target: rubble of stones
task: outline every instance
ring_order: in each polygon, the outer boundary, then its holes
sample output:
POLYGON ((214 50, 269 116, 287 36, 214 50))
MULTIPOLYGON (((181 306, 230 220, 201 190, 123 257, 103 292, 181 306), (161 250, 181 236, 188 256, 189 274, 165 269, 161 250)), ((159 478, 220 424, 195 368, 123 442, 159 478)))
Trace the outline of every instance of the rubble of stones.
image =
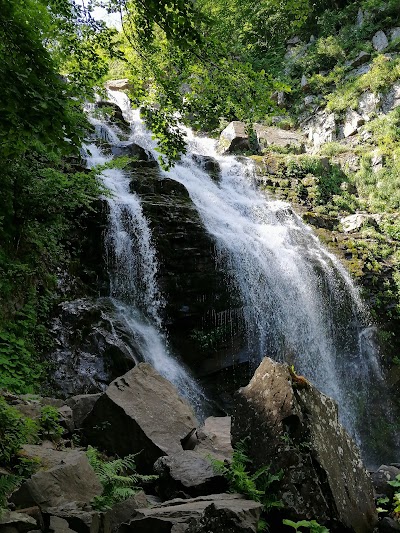
MULTIPOLYGON (((273 531, 285 531, 281 518, 316 520, 330 528, 331 532, 372 533, 378 522, 374 498, 383 495, 393 496, 393 489, 386 483, 400 473, 398 466, 382 466, 370 476, 362 463, 359 450, 340 424, 336 404, 311 385, 300 389, 292 379, 287 366, 265 357, 248 385, 237 392, 232 417, 209 417, 200 423, 188 402, 180 397, 176 389, 147 363, 141 363, 111 383, 103 393, 73 396, 66 401, 48 398, 6 395, 4 399, 27 417, 38 418, 42 404, 58 408, 65 429, 63 442, 56 444, 46 441, 39 445, 24 445, 21 453, 27 458, 36 458, 41 467, 9 497, 9 509, 0 518, 0 532, 109 533, 116 532, 159 533, 256 533, 259 518, 265 516, 263 505, 243 495, 229 492, 227 480, 213 468, 212 459, 230 462, 236 444, 249 437, 249 454, 254 468, 270 465, 271 473, 283 473, 273 492, 283 506, 267 516, 273 531), (85 450, 89 444, 113 458, 137 453, 138 472, 158 475, 135 495, 104 512, 93 510, 92 501, 103 489, 88 460, 85 450), (75 443, 77 434, 81 445, 75 443)), ((396 523, 388 517, 380 531, 395 531, 396 523)))

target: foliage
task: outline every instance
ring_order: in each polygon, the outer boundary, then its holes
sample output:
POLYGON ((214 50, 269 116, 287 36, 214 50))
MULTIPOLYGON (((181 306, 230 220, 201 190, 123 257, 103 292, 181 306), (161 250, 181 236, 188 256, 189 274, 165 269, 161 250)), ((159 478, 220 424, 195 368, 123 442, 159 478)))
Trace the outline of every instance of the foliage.
POLYGON ((63 427, 60 424, 61 417, 60 414, 56 408, 51 406, 43 406, 41 409, 41 413, 38 420, 40 428, 39 431, 39 435, 43 438, 49 439, 55 441, 59 441, 64 431, 63 427))
POLYGON ((314 520, 308 521, 309 520, 304 520, 296 522, 287 519, 283 519, 283 524, 288 526, 294 528, 296 532, 301 530, 299 528, 306 528, 312 533, 329 533, 329 529, 325 527, 320 525, 319 523, 314 520))
POLYGON ((281 479, 283 473, 272 474, 268 465, 257 469, 254 473, 250 473, 252 460, 247 455, 248 447, 247 438, 236 444, 233 454, 232 462, 222 461, 211 458, 213 466, 217 472, 225 476, 229 483, 230 491, 243 494, 255 501, 262 503, 266 511, 270 510, 275 507, 281 507, 282 503, 276 499, 271 491, 272 485, 281 479))
POLYGON ((16 489, 21 482, 21 478, 17 476, 11 475, 0 475, 0 519, 6 508, 8 496, 16 489))
POLYGON ((8 405, 3 397, 0 397, 0 465, 10 465, 18 461, 18 454, 23 444, 36 441, 38 428, 36 422, 23 416, 14 408, 8 405))
POLYGON ((87 455, 90 463, 98 477, 103 487, 103 491, 101 496, 96 496, 93 501, 93 508, 104 511, 111 508, 115 504, 125 500, 136 493, 140 488, 140 484, 152 481, 158 476, 148 475, 141 475, 136 472, 135 458, 137 454, 131 454, 122 459, 117 459, 107 462, 102 459, 99 452, 94 447, 88 446, 87 455))

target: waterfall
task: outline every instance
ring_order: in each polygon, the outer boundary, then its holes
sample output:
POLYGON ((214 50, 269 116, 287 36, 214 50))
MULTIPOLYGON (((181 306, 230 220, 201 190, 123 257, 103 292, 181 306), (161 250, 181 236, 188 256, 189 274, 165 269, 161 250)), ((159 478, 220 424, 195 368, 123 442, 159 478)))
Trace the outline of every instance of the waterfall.
MULTIPOLYGON (((288 203, 273 200, 256 188, 252 163, 243 158, 217 155, 214 140, 196 137, 187 129, 188 152, 175 167, 163 175, 184 185, 208 232, 214 239, 220 260, 224 265, 233 290, 238 292, 243 303, 243 317, 245 324, 248 357, 254 369, 265 355, 294 365, 297 372, 303 374, 324 393, 334 398, 339 405, 341 421, 363 449, 365 459, 372 463, 375 457, 374 447, 378 437, 394 443, 391 422, 391 407, 385 391, 385 384, 378 361, 378 352, 373 340, 373 330, 358 291, 342 264, 323 247, 313 233, 293 211, 288 203), (196 154, 214 157, 221 169, 219 180, 212 179, 196 161, 196 154)), ((129 111, 129 102, 123 93, 112 93, 113 98, 133 122, 133 140, 157 156, 156 145, 136 114, 129 111)), ((159 304, 150 279, 146 281, 145 298, 154 299, 156 309, 159 304)))
MULTIPOLYGON (((200 387, 190 374, 171 352, 161 322, 160 313, 164 302, 157 283, 157 259, 148 222, 144 216, 139 196, 130 191, 130 178, 122 169, 112 167, 103 169, 100 176, 108 193, 104 198, 108 205, 108 226, 105 237, 106 256, 110 279, 110 298, 114 306, 116 319, 125 326, 126 331, 130 333, 132 341, 142 360, 148 362, 162 375, 176 386, 178 390, 193 406, 199 418, 203 417, 203 410, 206 400, 200 387)), ((111 126, 91 116, 90 120, 95 128, 97 138, 106 141, 114 146, 126 146, 126 141, 120 141, 118 127, 111 126)), ((114 157, 105 153, 95 142, 84 146, 83 151, 89 168, 110 163, 114 157)), ((126 115, 127 120, 131 119, 133 115, 126 115)))

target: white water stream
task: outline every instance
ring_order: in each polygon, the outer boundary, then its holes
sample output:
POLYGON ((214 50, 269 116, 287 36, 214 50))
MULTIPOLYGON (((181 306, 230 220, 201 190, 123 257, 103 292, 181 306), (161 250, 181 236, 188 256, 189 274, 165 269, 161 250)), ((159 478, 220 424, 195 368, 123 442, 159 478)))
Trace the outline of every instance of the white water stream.
MULTIPOLYGON (((246 327, 248 357, 255 368, 264 355, 295 365, 296 371, 303 374, 321 390, 336 400, 340 406, 341 419, 360 444, 360 435, 371 423, 372 413, 384 387, 373 339, 373 329, 369 326, 358 291, 340 262, 323 248, 312 232, 291 209, 288 203, 271 200, 258 190, 254 183, 253 169, 248 160, 239 160, 232 156, 219 156, 215 150, 215 141, 196 137, 187 130, 188 152, 172 170, 162 174, 185 186, 207 230, 215 241, 220 259, 227 271, 227 279, 233 280, 232 290, 237 291, 243 303, 243 316, 246 327), (219 181, 214 181, 193 158, 193 154, 212 156, 219 164, 221 169, 219 181)), ((157 263, 148 225, 141 208, 139 197, 129 191, 129 179, 121 170, 103 171, 104 183, 113 195, 108 201, 110 209, 110 224, 106 240, 107 248, 114 257, 115 268, 111 283, 111 295, 134 333, 143 339, 143 357, 188 396, 201 402, 201 392, 185 370, 170 354, 161 327, 160 312, 162 301, 156 282, 157 263)), ((110 92, 110 96, 121 108, 132 127, 131 141, 143 147, 157 158, 156 145, 140 120, 138 112, 132 111, 125 93, 110 92)), ((95 165, 108 159, 92 144, 90 164, 95 165)), ((119 142, 115 132, 98 122, 97 126, 112 144, 119 142)))

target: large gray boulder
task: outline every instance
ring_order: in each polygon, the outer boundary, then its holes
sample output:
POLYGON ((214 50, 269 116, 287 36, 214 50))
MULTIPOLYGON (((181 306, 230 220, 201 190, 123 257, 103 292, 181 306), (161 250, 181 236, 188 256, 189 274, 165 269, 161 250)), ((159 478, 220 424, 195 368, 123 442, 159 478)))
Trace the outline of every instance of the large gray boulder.
POLYGON ((130 82, 129 79, 125 78, 124 79, 110 80, 105 83, 106 87, 110 90, 117 91, 121 91, 130 89, 132 87, 130 82))
POLYGON ((372 43, 375 50, 379 52, 387 48, 389 44, 386 34, 381 30, 378 30, 374 35, 372 39, 372 43))
POLYGON ((150 509, 139 509, 131 521, 118 529, 118 533, 165 533, 169 532, 180 533, 209 533, 213 532, 246 533, 256 533, 262 505, 237 494, 220 494, 210 496, 200 497, 188 500, 176 499, 150 509))
POLYGON ((217 147, 218 152, 222 154, 246 150, 250 148, 249 144, 249 140, 248 136, 246 132, 246 127, 244 123, 239 121, 233 121, 221 132, 219 141, 217 147))
POLYGON ((157 493, 165 500, 182 496, 182 494, 194 497, 204 495, 221 493, 228 489, 227 483, 225 478, 216 472, 210 460, 197 451, 191 450, 183 450, 179 453, 159 458, 154 465, 154 471, 159 476, 157 484, 157 493))
POLYGON ((298 153, 304 152, 305 139, 302 135, 294 131, 290 131, 275 127, 271 127, 256 123, 253 127, 256 134, 258 143, 261 148, 271 147, 286 148, 298 153))
POLYGON ((54 530, 58 533, 61 528, 69 529, 78 533, 111 533, 110 521, 107 516, 92 509, 88 506, 84 504, 77 504, 75 501, 60 507, 54 508, 49 508, 44 515, 45 524, 49 527, 52 523, 54 530))
POLYGON ((345 138, 353 135, 357 133, 359 127, 365 123, 365 119, 355 111, 350 109, 346 113, 345 120, 343 128, 343 134, 345 138))
POLYGON ((88 503, 96 496, 101 494, 103 489, 95 473, 89 463, 85 452, 76 450, 57 451, 40 446, 29 445, 24 447, 24 456, 32 458, 37 458, 44 469, 40 470, 25 482, 21 486, 11 497, 11 501, 19 507, 29 507, 35 505, 39 506, 41 510, 46 510, 52 507, 59 507, 70 502, 88 503))
POLYGON ((358 449, 338 421, 337 406, 332 400, 321 393, 303 378, 293 377, 287 366, 265 357, 248 386, 239 390, 236 396, 236 404, 232 421, 233 445, 250 435, 249 452, 255 468, 270 464, 274 472, 283 471, 277 496, 283 502, 286 516, 294 520, 313 518, 319 522, 331 526, 334 531, 353 531, 357 533, 371 532, 377 520, 371 480, 362 463, 358 449))
POLYGON ((204 456, 211 456, 219 460, 232 460, 233 450, 231 443, 231 419, 230 415, 225 417, 208 417, 203 424, 197 431, 197 441, 195 449, 198 453, 204 456))
POLYGON ((187 402, 181 398, 173 385, 159 374, 150 364, 141 363, 128 373, 112 382, 103 395, 95 404, 91 412, 83 423, 84 431, 90 443, 113 454, 124 456, 131 453, 140 453, 136 460, 139 468, 149 469, 159 457, 182 451, 181 440, 185 438, 192 429, 198 426, 193 410, 187 402))

